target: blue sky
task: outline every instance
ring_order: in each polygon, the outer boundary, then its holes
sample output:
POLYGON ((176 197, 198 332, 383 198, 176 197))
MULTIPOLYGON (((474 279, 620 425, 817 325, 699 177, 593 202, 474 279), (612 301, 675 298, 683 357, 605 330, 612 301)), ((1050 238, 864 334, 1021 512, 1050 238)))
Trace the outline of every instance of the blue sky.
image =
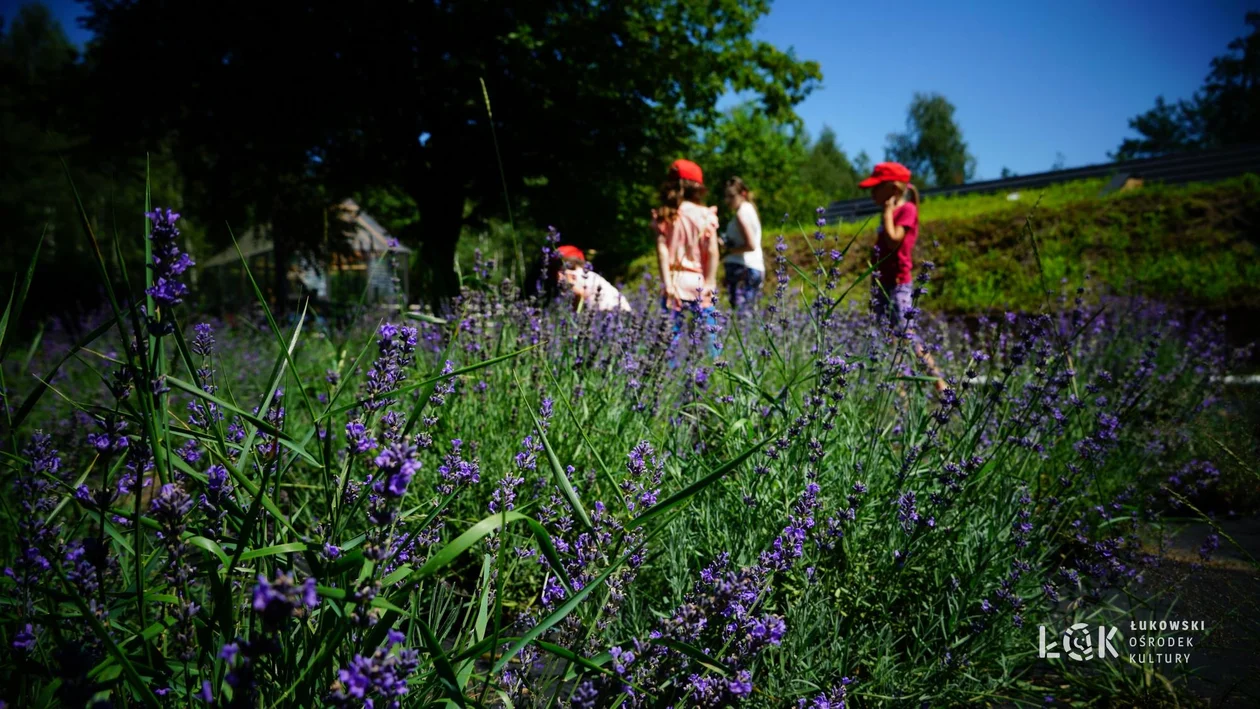
POLYGON ((886 134, 904 129, 906 109, 915 91, 940 92, 957 107, 956 118, 977 161, 977 177, 996 178, 1004 166, 1023 174, 1049 170, 1060 151, 1068 167, 1103 162, 1129 132, 1127 119, 1150 108, 1159 94, 1172 99, 1190 96, 1202 83, 1212 58, 1224 52, 1229 41, 1244 34, 1246 9, 1260 9, 1260 2, 1143 0, 971 1, 953 2, 910 0, 894 3, 857 3, 840 0, 776 0, 755 36, 821 63, 825 84, 796 109, 812 134, 829 124, 850 155, 864 149, 876 160, 882 158, 886 134))
MULTIPOLYGON (((848 2, 844 0, 776 0, 756 31, 757 37, 821 63, 825 84, 797 108, 811 134, 830 124, 850 155, 865 149, 875 160, 882 158, 886 134, 904 128, 905 111, 915 91, 940 92, 958 107, 956 116, 977 162, 978 178, 996 178, 1004 166, 1022 174, 1048 170, 1061 152, 1068 167, 1102 162, 1127 134, 1127 119, 1151 107, 1158 94, 1173 99, 1187 97, 1202 83, 1211 58, 1222 53, 1230 40, 1244 34, 1245 11, 1260 8, 1260 1, 1214 0, 1115 0, 1039 2, 979 0, 948 2, 913 0, 885 4, 848 2)), ((81 7, 72 0, 48 1, 77 43, 88 38, 73 22, 81 7)), ((0 15, 11 16, 17 0, 0 0, 0 15)))

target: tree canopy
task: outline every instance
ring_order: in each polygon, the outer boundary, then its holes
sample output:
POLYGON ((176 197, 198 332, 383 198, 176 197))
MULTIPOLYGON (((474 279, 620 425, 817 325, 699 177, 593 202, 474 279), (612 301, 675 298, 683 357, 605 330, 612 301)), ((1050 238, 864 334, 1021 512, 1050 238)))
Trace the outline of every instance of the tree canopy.
POLYGON ((962 184, 974 177, 976 162, 963 138, 961 129, 954 118, 956 107, 940 94, 915 93, 907 113, 905 132, 889 134, 885 151, 887 159, 899 162, 908 167, 915 176, 914 180, 925 186, 943 187, 962 184))
POLYGON ((98 36, 89 49, 97 89, 112 97, 116 110, 104 115, 98 132, 131 141, 167 141, 208 211, 225 214, 248 207, 258 219, 322 194, 346 194, 374 187, 399 189, 419 210, 403 239, 421 247, 420 260, 434 268, 436 289, 450 292, 448 274, 462 225, 516 212, 556 226, 584 244, 631 254, 647 239, 643 216, 649 193, 635 186, 653 184, 690 142, 695 128, 710 128, 718 121, 717 101, 727 90, 755 94, 765 115, 777 121, 792 121, 794 108, 821 80, 819 66, 750 37, 755 23, 769 8, 768 0, 653 0, 631 3, 592 3, 569 0, 372 3, 353 7, 312 1, 173 3, 156 0, 89 0, 87 25, 98 36))
POLYGON ((1150 157, 1193 149, 1217 148, 1256 141, 1260 133, 1260 12, 1249 12, 1244 19, 1251 33, 1230 42, 1226 53, 1213 59, 1203 85, 1193 97, 1170 103, 1162 96, 1157 98, 1153 108, 1129 120, 1129 126, 1139 136, 1125 139, 1111 157, 1120 160, 1150 157))
MULTIPOLYGON (((115 232, 127 235, 117 245, 128 258, 142 252, 143 241, 134 237, 141 232, 146 171, 154 177, 153 199, 180 209, 181 178, 175 165, 159 150, 147 159, 144 151, 120 154, 90 140, 88 128, 92 117, 108 110, 108 101, 88 94, 90 71, 47 6, 32 3, 19 8, 0 29, 0 214, 6 229, 5 248, 0 255, 0 284, 26 267, 35 249, 41 242, 39 268, 49 275, 34 279, 36 291, 28 301, 26 310, 33 322, 52 312, 69 314, 68 327, 76 327, 79 315, 100 303, 94 278, 78 278, 78 274, 95 274, 95 258, 82 234, 76 191, 89 221, 107 253, 112 251, 115 232), (72 190, 62 161, 75 182, 72 190)), ((202 234, 192 227, 184 232, 189 241, 197 242, 202 234)))
POLYGON ((794 230, 799 223, 807 228, 813 223, 815 209, 836 200, 862 195, 856 185, 860 178, 849 159, 837 142, 834 131, 825 127, 812 142, 799 121, 779 122, 751 102, 733 107, 722 115, 711 129, 702 132, 693 153, 704 168, 712 196, 711 203, 721 203, 725 181, 732 176, 740 176, 753 192, 755 202, 764 224, 777 224, 787 216, 787 224, 794 230))

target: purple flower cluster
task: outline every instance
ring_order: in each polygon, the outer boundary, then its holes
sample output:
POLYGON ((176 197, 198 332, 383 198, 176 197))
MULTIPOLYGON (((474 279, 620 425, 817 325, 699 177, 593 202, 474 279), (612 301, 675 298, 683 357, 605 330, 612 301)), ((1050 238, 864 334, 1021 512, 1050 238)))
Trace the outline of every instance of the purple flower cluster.
POLYGON ((27 462, 23 472, 13 480, 14 496, 19 510, 16 545, 17 553, 10 566, 5 567, 4 574, 15 582, 25 615, 33 613, 35 588, 52 568, 43 551, 52 545, 58 534, 58 528, 45 522, 46 517, 56 504, 56 481, 61 478, 61 459, 52 443, 51 436, 36 430, 23 452, 27 462))
POLYGON ((809 533, 815 526, 814 514, 820 505, 818 498, 820 486, 811 480, 795 503, 787 524, 773 542, 770 549, 762 552, 759 561, 761 567, 767 573, 774 571, 784 571, 791 568, 804 552, 804 543, 809 533))
POLYGON ((848 677, 843 677, 837 685, 829 692, 821 693, 810 699, 802 698, 798 700, 797 705, 798 709, 846 709, 848 705, 848 686, 854 682, 848 677))
POLYGON ((729 569, 729 554, 722 554, 701 572, 699 581, 683 603, 650 634, 648 642, 635 641, 633 650, 613 649, 616 683, 604 690, 629 693, 631 706, 650 706, 652 699, 635 692, 634 687, 647 688, 660 699, 672 698, 688 706, 721 707, 741 703, 754 690, 750 668, 763 649, 781 644, 786 632, 786 624, 780 616, 764 611, 762 607, 770 595, 769 572, 759 566, 737 570, 729 569), (714 675, 662 642, 667 640, 678 641, 705 649, 730 669, 727 675, 714 675))
POLYGON ((88 433, 86 437, 88 443, 101 455, 114 454, 123 452, 128 448, 129 440, 125 432, 126 422, 111 416, 95 419, 97 426, 103 430, 99 432, 88 433))
POLYGON ((222 465, 216 464, 211 466, 206 470, 207 481, 203 492, 199 498, 199 505, 206 517, 205 530, 205 535, 212 539, 217 539, 223 530, 223 524, 228 511, 227 506, 233 499, 234 489, 229 480, 229 471, 222 465))
POLYGON ((292 576, 283 572, 278 572, 275 578, 270 580, 260 573, 252 593, 252 607, 261 617, 264 627, 270 630, 280 629, 290 618, 301 613, 303 609, 313 609, 320 603, 314 578, 308 578, 300 585, 296 585, 292 576))
POLYGON ((326 700, 329 705, 337 707, 381 707, 387 709, 398 709, 401 705, 401 698, 409 692, 408 680, 419 667, 419 655, 417 651, 409 649, 392 650, 405 641, 403 633, 390 629, 387 634, 387 642, 368 657, 356 654, 348 666, 338 670, 338 678, 326 700))
POLYGON ((181 250, 178 243, 180 233, 175 224, 180 216, 169 209, 158 209, 144 215, 154 223, 150 235, 152 258, 153 284, 145 291, 160 308, 169 308, 179 304, 188 292, 188 287, 180 280, 180 276, 194 263, 190 256, 181 250))
POLYGON ((376 471, 373 476, 373 491, 378 495, 388 498, 400 498, 405 496, 412 479, 421 467, 421 462, 416 458, 417 450, 415 446, 399 443, 395 443, 382 451, 375 459, 376 471))
POLYGON ((388 322, 380 326, 377 333, 378 356, 367 373, 367 378, 363 386, 364 399, 363 408, 368 411, 377 411, 387 407, 395 401, 390 395, 400 386, 407 376, 407 368, 413 363, 415 348, 418 342, 418 331, 413 327, 396 325, 388 322))
POLYGON ((664 465, 649 442, 641 441, 629 452, 626 466, 627 476, 620 485, 627 509, 633 513, 637 508, 641 513, 656 504, 664 471, 664 465))
POLYGON ((437 487, 438 492, 443 495, 450 495, 457 489, 480 482, 480 468, 477 459, 465 460, 462 456, 463 441, 455 438, 451 443, 451 452, 446 455, 437 470, 442 480, 437 487))

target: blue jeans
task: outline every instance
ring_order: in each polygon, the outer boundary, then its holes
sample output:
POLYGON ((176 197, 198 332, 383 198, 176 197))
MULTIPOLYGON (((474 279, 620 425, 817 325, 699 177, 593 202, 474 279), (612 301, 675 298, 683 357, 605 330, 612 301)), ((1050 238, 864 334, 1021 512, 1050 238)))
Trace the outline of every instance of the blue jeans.
POLYGON ((750 268, 742 264, 728 262, 724 264, 725 270, 725 283, 727 287, 732 310, 742 310, 744 306, 748 305, 754 302, 759 294, 764 280, 764 271, 750 268))
MULTIPOLYGON (((716 310, 713 306, 696 308, 692 304, 684 302, 681 310, 674 310, 670 308, 666 298, 661 299, 662 308, 672 315, 672 336, 671 343, 676 344, 681 334, 686 313, 692 313, 694 318, 703 320, 703 325, 696 324, 696 326, 704 327, 706 331, 716 326, 716 310)), ((711 357, 717 357, 720 353, 717 344, 717 334, 713 331, 709 336, 709 346, 708 350, 711 357)), ((670 366, 677 366, 673 362, 670 366)))

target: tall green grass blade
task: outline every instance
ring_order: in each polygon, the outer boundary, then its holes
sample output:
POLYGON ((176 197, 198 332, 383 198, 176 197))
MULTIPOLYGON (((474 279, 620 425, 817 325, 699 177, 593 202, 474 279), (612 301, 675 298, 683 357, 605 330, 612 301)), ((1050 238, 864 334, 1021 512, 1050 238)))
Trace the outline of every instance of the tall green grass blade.
POLYGON ((10 319, 19 320, 33 279, 41 249, 48 228, 46 226, 36 243, 32 256, 20 285, 15 282, 13 290, 3 315, 0 319, 0 362, 4 361, 12 345, 13 338, 9 333, 9 325, 10 319))
POLYGON ((209 552, 219 559, 225 569, 229 569, 230 559, 227 554, 218 543, 213 540, 200 536, 194 536, 184 540, 189 544, 197 547, 209 552))
POLYGON ((405 312, 405 317, 427 323, 437 325, 444 325, 448 324, 448 321, 430 314, 421 312, 405 312))
POLYGON ((527 525, 558 578, 567 590, 572 590, 571 582, 563 571, 564 567, 546 530, 539 522, 517 511, 507 511, 489 516, 472 526, 429 558, 425 564, 411 575, 408 582, 415 584, 449 565, 488 535, 500 529, 506 524, 519 521, 527 525))
POLYGON ((620 568, 634 554, 645 544, 646 540, 610 565, 606 570, 576 593, 570 595, 564 603, 515 641, 494 665, 491 674, 497 674, 524 647, 535 640, 574 611, 588 596, 598 588, 602 587, 609 577, 620 568))
POLYGON ((126 332, 122 330, 121 315, 123 311, 118 302, 104 257, 79 194, 71 176, 67 163, 62 158, 61 165, 72 192, 82 228, 89 239, 105 292, 113 313, 120 327, 120 334, 124 342, 128 341, 126 332))
POLYGON ((283 554, 303 552, 308 549, 307 544, 300 542, 291 542, 247 551, 240 554, 239 561, 247 561, 253 559, 283 554))
POLYGON ((641 526, 658 516, 686 504, 692 497, 710 486, 735 469, 758 451, 767 443, 775 438, 778 434, 772 433, 746 449, 735 457, 663 501, 654 506, 628 523, 626 528, 633 528, 641 526))
POLYGON ((488 90, 483 77, 478 77, 481 87, 486 108, 494 148, 502 184, 506 208, 508 214, 514 252, 516 259, 513 275, 519 285, 525 266, 523 254, 518 237, 516 232, 507 182, 499 147, 488 90))
POLYGON ((546 435, 543 426, 526 397, 524 389, 514 369, 512 374, 522 399, 525 404, 524 408, 528 411, 534 424, 534 429, 538 434, 554 477, 557 486, 582 525, 588 530, 592 530, 593 526, 589 517, 546 435))
POLYGON ((694 660, 699 664, 716 673, 723 676, 730 676, 732 672, 728 666, 695 646, 684 642, 666 638, 657 638, 652 640, 652 644, 668 647, 694 660))
MULTIPOLYGON (((74 589, 67 587, 68 596, 80 611, 81 617, 85 619, 108 653, 117 661, 128 684, 144 705, 153 709, 158 709, 159 703, 149 686, 149 682, 142 677, 126 655, 118 646, 102 623, 89 608, 83 596, 74 589)), ((68 585, 64 578, 59 572, 63 585, 68 585)))
MULTIPOLYGON (((247 261, 229 225, 229 234, 241 260, 243 270, 251 286, 257 301, 262 307, 264 315, 273 335, 280 344, 284 358, 285 365, 296 372, 297 366, 292 357, 292 353, 305 320, 309 304, 309 299, 303 304, 303 308, 290 343, 286 348, 285 339, 267 303, 262 291, 248 266, 247 261)), ((305 387, 298 386, 305 408, 313 420, 316 416, 313 405, 308 396, 305 387)), ((267 405, 267 399, 260 403, 260 411, 267 405)), ((275 391, 274 386, 268 393, 268 400, 275 391)))
MULTIPOLYGON (((449 374, 442 374, 432 375, 420 381, 377 395, 381 397, 390 397, 415 391, 439 381, 480 370, 514 358, 539 346, 540 345, 531 345, 513 352, 470 365, 452 370, 449 374)), ((370 400, 365 398, 327 411, 319 417, 321 421, 335 415, 358 408, 370 400)))
MULTIPOLYGON (((534 644, 541 650, 588 670, 605 675, 613 675, 612 669, 604 666, 611 660, 611 655, 604 653, 594 658, 588 658, 562 646, 542 640, 536 640, 534 644)), ((566 680, 576 678, 576 674, 571 667, 566 676, 566 680)))
POLYGON ((13 418, 12 425, 14 429, 20 428, 22 423, 32 411, 42 397, 50 388, 49 384, 67 361, 75 357, 82 349, 105 333, 117 323, 117 316, 112 316, 104 322, 93 329, 71 347, 52 367, 43 377, 37 377, 38 384, 26 397, 13 418))
MULTIPOLYGON (((617 482, 611 471, 604 462, 597 449, 588 436, 585 429, 573 408, 568 396, 559 397, 584 443, 594 458, 601 472, 613 488, 617 488, 617 482)), ((552 369, 549 365, 545 365, 544 369, 558 391, 563 390, 552 369)), ((618 495, 624 505, 627 503, 618 495)))
POLYGON ((312 464, 318 466, 320 462, 308 453, 299 442, 289 434, 271 424, 260 417, 201 389, 200 387, 175 377, 167 375, 166 380, 167 384, 219 407, 223 410, 239 416, 253 426, 269 435, 276 437, 284 445, 303 459, 312 464))
POLYGON ((443 689, 446 696, 460 707, 467 706, 467 700, 462 691, 459 680, 450 661, 430 626, 419 618, 413 617, 413 621, 420 630, 428 653, 432 659, 439 680, 439 684, 443 689))

